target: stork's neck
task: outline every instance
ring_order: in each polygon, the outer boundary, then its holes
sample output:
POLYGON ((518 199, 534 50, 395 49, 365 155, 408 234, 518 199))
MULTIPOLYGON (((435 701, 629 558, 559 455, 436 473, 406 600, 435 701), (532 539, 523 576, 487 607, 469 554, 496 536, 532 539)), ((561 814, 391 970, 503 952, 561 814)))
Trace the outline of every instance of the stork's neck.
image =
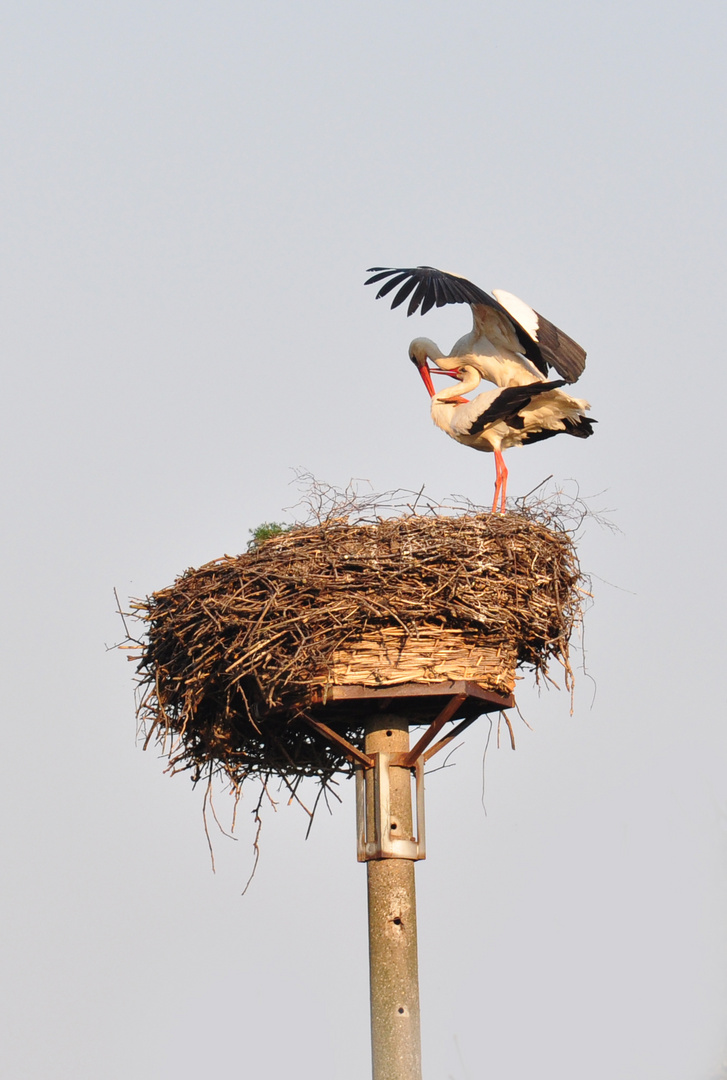
POLYGON ((478 387, 481 381, 481 374, 473 366, 465 365, 460 369, 461 379, 452 387, 448 387, 438 392, 434 396, 433 401, 440 403, 446 403, 454 401, 478 387))

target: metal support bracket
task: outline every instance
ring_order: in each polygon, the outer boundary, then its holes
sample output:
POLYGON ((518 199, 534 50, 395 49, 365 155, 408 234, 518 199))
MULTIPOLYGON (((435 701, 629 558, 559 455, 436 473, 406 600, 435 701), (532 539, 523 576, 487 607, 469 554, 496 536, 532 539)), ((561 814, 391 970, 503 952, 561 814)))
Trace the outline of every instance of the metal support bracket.
POLYGON ((298 717, 330 744, 334 745, 354 767, 356 782, 357 856, 359 862, 387 859, 423 860, 426 856, 424 790, 424 764, 446 747, 483 713, 510 708, 515 704, 512 694, 504 695, 486 690, 477 683, 459 680, 438 684, 415 683, 376 688, 360 685, 325 687, 312 694, 313 706, 335 705, 339 710, 349 703, 359 707, 353 718, 360 717, 360 706, 365 702, 379 710, 393 707, 397 701, 448 698, 445 705, 409 751, 396 753, 366 753, 335 729, 308 714, 302 714, 298 717), (415 778, 416 810, 412 837, 402 837, 398 821, 391 821, 391 768, 406 769, 415 778), (462 711, 466 714, 449 733, 438 739, 447 723, 456 720, 462 711))
POLYGON ((356 781, 357 856, 359 862, 395 858, 417 861, 426 858, 424 791, 424 760, 420 756, 413 765, 406 762, 407 754, 375 753, 373 769, 358 764, 355 769, 356 781), (409 839, 396 834, 397 822, 392 822, 390 800, 390 768, 405 768, 410 773, 414 770, 416 790, 416 823, 415 836, 409 839), (369 835, 367 808, 367 793, 373 801, 373 836, 369 835))

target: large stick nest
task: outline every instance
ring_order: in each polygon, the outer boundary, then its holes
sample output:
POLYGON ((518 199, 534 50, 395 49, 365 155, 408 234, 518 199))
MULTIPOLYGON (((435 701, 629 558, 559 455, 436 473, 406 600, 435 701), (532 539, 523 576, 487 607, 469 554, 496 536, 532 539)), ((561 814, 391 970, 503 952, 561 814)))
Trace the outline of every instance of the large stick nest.
POLYGON ((324 786, 336 772, 350 772, 345 754, 323 740, 301 718, 315 714, 354 742, 361 742, 361 715, 316 709, 312 690, 352 680, 380 686, 409 681, 442 681, 442 663, 470 663, 478 653, 498 659, 489 687, 506 692, 516 663, 542 674, 553 657, 564 666, 569 679, 568 641, 580 615, 580 569, 570 533, 529 516, 428 512, 352 524, 344 517, 333 517, 269 538, 256 550, 188 570, 171 585, 132 605, 136 615, 145 621, 145 634, 136 657, 140 693, 139 717, 148 742, 154 735, 169 753, 172 771, 190 769, 195 780, 222 771, 235 787, 252 775, 264 780, 276 775, 294 787, 302 776, 316 776, 324 786), (451 645, 455 637, 469 658, 451 645))

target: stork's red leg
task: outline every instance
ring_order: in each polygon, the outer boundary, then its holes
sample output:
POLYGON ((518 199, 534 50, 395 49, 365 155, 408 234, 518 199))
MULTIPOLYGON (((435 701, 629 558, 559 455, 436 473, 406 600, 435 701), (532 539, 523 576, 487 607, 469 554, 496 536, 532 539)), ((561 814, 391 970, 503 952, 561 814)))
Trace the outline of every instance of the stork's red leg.
POLYGON ((502 482, 502 474, 503 462, 501 453, 498 451, 494 451, 496 470, 495 493, 492 508, 492 514, 496 513, 497 511, 498 498, 500 494, 502 482))
POLYGON ((500 455, 501 465, 501 497, 500 510, 503 515, 506 513, 506 494, 508 475, 508 471, 501 453, 500 455))
POLYGON ((493 514, 498 512, 498 501, 500 505, 499 513, 505 514, 506 485, 507 486, 508 471, 501 451, 497 450, 494 452, 496 468, 496 473, 495 492, 492 509, 493 514))

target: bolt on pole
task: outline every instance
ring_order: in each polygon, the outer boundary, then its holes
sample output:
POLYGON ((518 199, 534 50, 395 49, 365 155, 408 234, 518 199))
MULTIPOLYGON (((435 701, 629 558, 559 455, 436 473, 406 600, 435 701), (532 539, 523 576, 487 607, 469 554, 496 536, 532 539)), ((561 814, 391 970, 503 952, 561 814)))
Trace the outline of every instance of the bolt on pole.
MULTIPOLYGON (((414 857, 373 857, 367 863, 373 1080, 422 1080, 414 857)), ((390 838, 414 841, 410 768, 392 766, 388 772, 389 820, 379 822, 390 838)), ((406 753, 409 749, 409 725, 405 718, 379 714, 366 722, 365 751, 370 756, 406 753)), ((372 835, 375 828, 375 785, 366 783, 366 814, 368 830, 372 835)))

